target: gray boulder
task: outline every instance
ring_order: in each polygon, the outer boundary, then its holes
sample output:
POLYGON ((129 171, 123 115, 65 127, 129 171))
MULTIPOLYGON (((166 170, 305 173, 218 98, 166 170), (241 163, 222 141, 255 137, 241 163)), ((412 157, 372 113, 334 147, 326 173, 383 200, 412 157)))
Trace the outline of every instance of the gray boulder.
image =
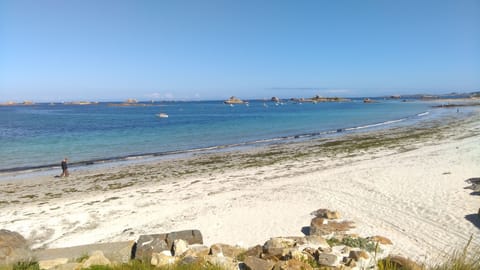
POLYGON ((135 254, 134 258, 148 261, 152 257, 152 253, 159 253, 166 250, 171 251, 167 244, 166 239, 166 234, 152 234, 150 235, 141 235, 137 241, 136 246, 135 254))
POLYGON ((249 256, 245 258, 244 263, 247 269, 252 270, 270 270, 273 268, 274 264, 273 262, 261 259, 256 257, 249 256))
POLYGON ((321 265, 328 266, 334 266, 338 265, 339 261, 340 261, 339 256, 335 255, 336 254, 319 253, 317 256, 317 263, 321 265))
POLYGON ((104 256, 103 252, 99 250, 95 251, 93 251, 92 255, 82 264, 82 268, 88 268, 94 265, 110 265, 112 264, 110 260, 104 256))
POLYGON ((23 236, 16 232, 11 231, 2 229, 0 232, 0 265, 5 265, 14 263, 19 261, 23 261, 30 260, 32 256, 26 240, 23 236))
POLYGON ((158 253, 167 250, 171 251, 175 240, 180 239, 185 240, 189 245, 196 244, 203 244, 203 238, 201 232, 198 230, 187 230, 183 231, 179 231, 161 234, 141 235, 138 240, 137 243, 134 257, 138 259, 145 259, 146 261, 150 261, 153 252, 158 253))
POLYGON ((102 243, 60 248, 37 250, 34 251, 34 255, 36 259, 44 261, 45 260, 52 260, 60 258, 78 259, 86 255, 93 255, 93 251, 101 251, 104 257, 113 263, 125 263, 132 259, 132 250, 134 247, 135 241, 124 241, 122 242, 102 243))

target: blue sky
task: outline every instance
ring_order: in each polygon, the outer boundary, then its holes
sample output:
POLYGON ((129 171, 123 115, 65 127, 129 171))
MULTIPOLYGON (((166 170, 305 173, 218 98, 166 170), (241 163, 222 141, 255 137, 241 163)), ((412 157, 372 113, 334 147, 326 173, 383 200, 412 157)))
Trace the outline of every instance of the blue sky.
POLYGON ((130 97, 143 100, 156 99, 222 99, 234 95, 242 98, 305 97, 317 94, 325 96, 368 96, 413 93, 442 93, 480 90, 480 0, 432 1, 371 1, 367 0, 305 1, 147 1, 31 0, 0 1, 0 102, 11 100, 59 101, 66 100, 122 100, 130 97))

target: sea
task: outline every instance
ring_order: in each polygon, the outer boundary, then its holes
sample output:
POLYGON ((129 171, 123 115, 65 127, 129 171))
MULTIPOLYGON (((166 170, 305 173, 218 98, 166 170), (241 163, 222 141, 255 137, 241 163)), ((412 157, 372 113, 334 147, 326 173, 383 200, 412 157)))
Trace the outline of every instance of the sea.
POLYGON ((247 104, 226 105, 221 101, 159 102, 146 102, 128 106, 109 102, 87 105, 55 104, 51 103, 13 106, 0 106, 0 173, 53 168, 59 166, 62 159, 67 156, 72 167, 127 160, 166 156, 182 153, 222 150, 238 147, 254 147, 258 145, 332 136, 341 136, 349 133, 372 129, 389 128, 401 125, 414 125, 424 120, 439 117, 446 111, 433 108, 431 103, 413 99, 406 102, 399 100, 380 99, 373 103, 365 103, 360 99, 353 99, 348 102, 307 103, 287 101, 277 103, 261 100, 251 101, 247 104))

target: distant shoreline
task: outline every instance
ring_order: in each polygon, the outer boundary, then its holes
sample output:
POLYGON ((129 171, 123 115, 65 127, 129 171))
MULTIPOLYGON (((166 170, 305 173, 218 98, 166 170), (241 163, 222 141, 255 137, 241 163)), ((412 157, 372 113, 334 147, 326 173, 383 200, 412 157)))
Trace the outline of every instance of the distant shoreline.
MULTIPOLYGON (((45 101, 41 102, 25 101, 18 102, 12 101, 0 102, 0 107, 5 106, 24 106, 47 105, 60 105, 83 106, 105 104, 112 106, 151 106, 163 103, 195 102, 215 102, 224 103, 226 100, 218 99, 211 100, 144 100, 136 102, 114 101, 67 101, 63 102, 53 101, 45 101)), ((480 97, 467 97, 461 96, 457 98, 447 97, 426 96, 416 95, 407 95, 403 96, 387 96, 369 97, 370 99, 379 100, 400 100, 404 99, 409 100, 416 100, 430 102, 480 102, 480 97)), ((298 101, 307 102, 348 102, 352 100, 362 100, 367 97, 318 97, 301 97, 279 98, 277 99, 286 102, 300 102, 298 101)), ((242 101, 249 102, 255 101, 262 102, 267 102, 271 103, 276 101, 269 99, 245 99, 242 101)))

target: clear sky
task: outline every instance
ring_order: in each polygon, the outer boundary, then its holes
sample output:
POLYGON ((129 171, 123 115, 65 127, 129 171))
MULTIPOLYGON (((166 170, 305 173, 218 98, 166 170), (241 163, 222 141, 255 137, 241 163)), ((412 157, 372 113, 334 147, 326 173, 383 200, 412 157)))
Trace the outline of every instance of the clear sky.
POLYGON ((234 95, 241 98, 308 97, 317 94, 325 96, 368 96, 413 93, 439 93, 473 91, 480 91, 480 0, 430 0, 372 1, 368 0, 258 1, 237 0, 211 1, 154 0, 150 1, 94 0, 0 0, 0 102, 11 100, 58 101, 71 100, 176 99, 222 99, 234 95))

